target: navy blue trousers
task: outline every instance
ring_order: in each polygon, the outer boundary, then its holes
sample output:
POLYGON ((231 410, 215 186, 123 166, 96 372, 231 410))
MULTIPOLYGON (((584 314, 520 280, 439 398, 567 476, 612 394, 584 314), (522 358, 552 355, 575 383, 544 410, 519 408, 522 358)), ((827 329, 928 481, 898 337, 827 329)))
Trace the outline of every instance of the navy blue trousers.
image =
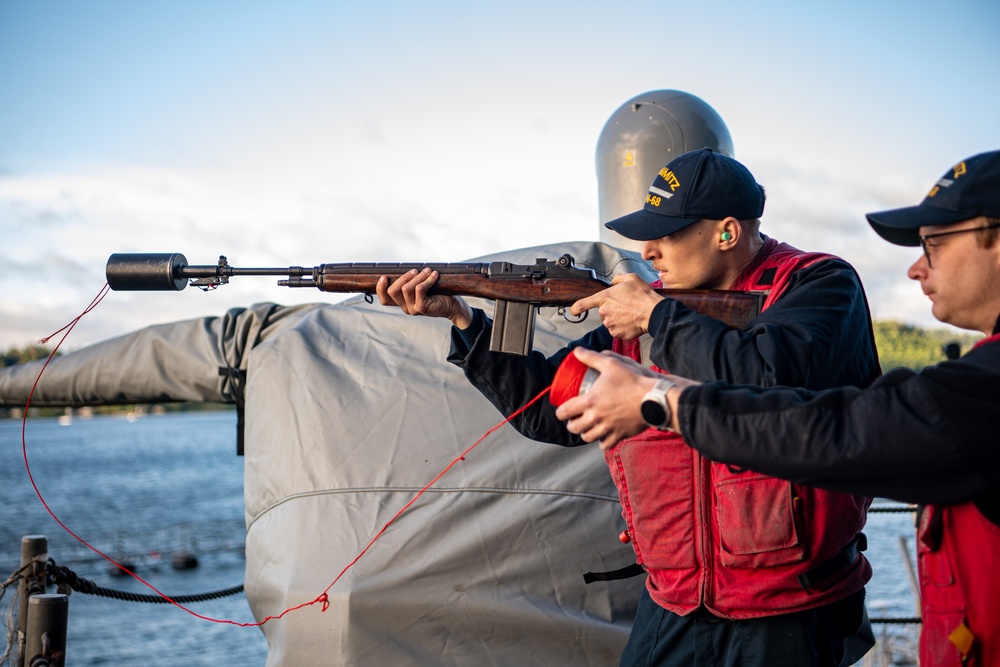
POLYGON ((680 616, 657 605, 644 588, 630 636, 621 658, 620 667, 838 667, 845 658, 845 651, 850 651, 848 665, 861 658, 867 647, 859 653, 849 647, 848 640, 858 631, 864 617, 864 589, 843 600, 811 610, 756 619, 734 621, 720 618, 701 609, 687 616, 680 616))

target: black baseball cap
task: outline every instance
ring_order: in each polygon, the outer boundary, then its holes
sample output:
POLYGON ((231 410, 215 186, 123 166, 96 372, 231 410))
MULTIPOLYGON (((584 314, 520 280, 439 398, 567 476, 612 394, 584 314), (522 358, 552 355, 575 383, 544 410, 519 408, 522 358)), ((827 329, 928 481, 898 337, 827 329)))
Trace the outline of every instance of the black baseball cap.
POLYGON ((723 219, 731 216, 741 220, 758 219, 763 213, 765 197, 763 190, 746 167, 734 159, 715 152, 710 147, 681 154, 660 170, 649 189, 643 209, 605 223, 606 227, 630 239, 644 241, 670 235, 702 219, 723 219))
POLYGON ((1000 150, 978 154, 958 163, 942 175, 919 205, 867 214, 868 222, 881 237, 894 244, 905 246, 916 246, 920 244, 919 227, 953 224, 981 216, 1000 218, 1000 150))

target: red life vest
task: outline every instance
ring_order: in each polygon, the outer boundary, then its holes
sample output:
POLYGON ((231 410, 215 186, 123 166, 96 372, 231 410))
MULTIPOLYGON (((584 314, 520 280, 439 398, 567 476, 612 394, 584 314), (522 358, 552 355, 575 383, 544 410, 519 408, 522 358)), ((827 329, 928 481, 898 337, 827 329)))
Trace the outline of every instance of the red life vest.
MULTIPOLYGON (((1000 527, 984 517, 972 501, 946 506, 927 506, 922 509, 918 524, 917 550, 923 624, 920 640, 920 663, 922 667, 976 667, 1000 665, 1000 578, 996 575, 1000 566, 1000 527)), ((977 343, 1000 342, 1000 335, 995 335, 977 343)))
MULTIPOLYGON (((815 489, 708 461, 675 434, 649 429, 604 453, 619 494, 630 540, 638 563, 647 570, 647 588, 654 602, 681 616, 703 607, 718 616, 734 619, 754 618, 804 610, 837 601, 862 588, 871 576, 871 566, 859 551, 864 548, 862 530, 871 498, 815 489)), ((830 255, 808 253, 769 239, 757 259, 730 288, 740 290, 771 288, 763 308, 769 307, 785 289, 791 274, 830 255)), ((614 340, 613 350, 642 362, 638 340, 614 340)))

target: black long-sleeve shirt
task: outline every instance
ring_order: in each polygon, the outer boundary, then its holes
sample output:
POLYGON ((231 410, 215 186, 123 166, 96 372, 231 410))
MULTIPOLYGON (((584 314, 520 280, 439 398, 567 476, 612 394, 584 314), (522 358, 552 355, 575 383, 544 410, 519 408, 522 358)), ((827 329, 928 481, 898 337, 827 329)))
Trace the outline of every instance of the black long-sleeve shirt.
POLYGON ((706 384, 684 390, 677 413, 685 440, 706 457, 797 482, 858 494, 885 497, 907 502, 940 504, 973 500, 994 523, 1000 523, 1000 340, 981 345, 956 361, 945 362, 918 372, 900 369, 887 374, 867 389, 843 388, 817 392, 788 388, 764 390, 758 387, 706 384))

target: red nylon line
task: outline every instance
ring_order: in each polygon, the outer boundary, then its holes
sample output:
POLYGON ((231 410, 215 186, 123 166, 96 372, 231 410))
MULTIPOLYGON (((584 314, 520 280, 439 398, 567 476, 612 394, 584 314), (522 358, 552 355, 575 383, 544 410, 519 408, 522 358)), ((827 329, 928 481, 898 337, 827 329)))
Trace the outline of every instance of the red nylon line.
POLYGON ((551 403, 558 407, 568 400, 578 395, 583 380, 589 367, 577 358, 575 354, 571 351, 564 359, 557 370, 552 381, 550 399, 551 403))
POLYGON ((63 334, 41 368, 32 386, 25 404, 21 430, 22 452, 26 471, 30 482, 36 495, 46 511, 60 527, 80 543, 105 560, 140 582, 168 602, 199 618, 221 623, 229 623, 237 625, 252 625, 232 621, 215 619, 201 615, 176 602, 144 579, 93 546, 74 532, 56 515, 42 495, 31 472, 26 445, 26 424, 29 410, 33 396, 39 382, 49 363, 78 322, 101 302, 111 289, 106 283, 84 311, 62 328, 40 340, 39 344, 44 344, 59 333, 63 334))
MULTIPOLYGON (((65 339, 82 317, 95 308, 107 294, 110 288, 106 283, 98 294, 82 313, 61 329, 38 341, 41 345, 45 343, 58 333, 66 331, 44 363, 29 392, 24 410, 21 433, 22 439, 22 453, 28 478, 37 496, 46 510, 58 524, 72 536, 103 557, 107 558, 72 532, 57 518, 44 499, 33 478, 28 461, 25 434, 27 417, 32 398, 43 373, 65 339)), ((120 564, 115 563, 120 568, 125 569, 120 564)))
MULTIPOLYGON (((26 471, 33 489, 45 509, 61 528, 83 545, 102 558, 141 583, 174 606, 202 620, 241 627, 259 627, 272 620, 279 619, 291 612, 320 603, 323 613, 329 608, 328 592, 367 552, 390 526, 453 467, 489 436, 519 415, 551 391, 552 387, 546 388, 519 409, 490 429, 454 459, 432 480, 413 496, 376 534, 362 550, 340 572, 321 594, 314 599, 288 608, 276 615, 270 615, 258 622, 239 622, 228 619, 218 619, 200 614, 175 601, 138 575, 91 545, 75 533, 58 518, 43 497, 33 477, 28 460, 25 431, 28 412, 34 392, 49 363, 72 330, 84 315, 88 314, 100 303, 110 290, 106 283, 99 293, 83 312, 62 328, 39 341, 42 345, 60 332, 64 332, 40 370, 30 391, 25 405, 21 432, 22 450, 26 471)), ((578 388, 582 373, 573 386, 578 388)), ((580 366, 586 369, 582 362, 578 362, 580 366)))
POLYGON ((502 421, 487 431, 476 441, 454 459, 432 480, 425 486, 385 524, 357 556, 344 568, 324 591, 324 596, 340 579, 368 550, 395 521, 401 515, 411 507, 423 494, 439 480, 455 465, 460 461, 464 460, 466 455, 474 449, 490 435, 519 415, 549 392, 551 387, 544 390, 519 409, 502 421))

